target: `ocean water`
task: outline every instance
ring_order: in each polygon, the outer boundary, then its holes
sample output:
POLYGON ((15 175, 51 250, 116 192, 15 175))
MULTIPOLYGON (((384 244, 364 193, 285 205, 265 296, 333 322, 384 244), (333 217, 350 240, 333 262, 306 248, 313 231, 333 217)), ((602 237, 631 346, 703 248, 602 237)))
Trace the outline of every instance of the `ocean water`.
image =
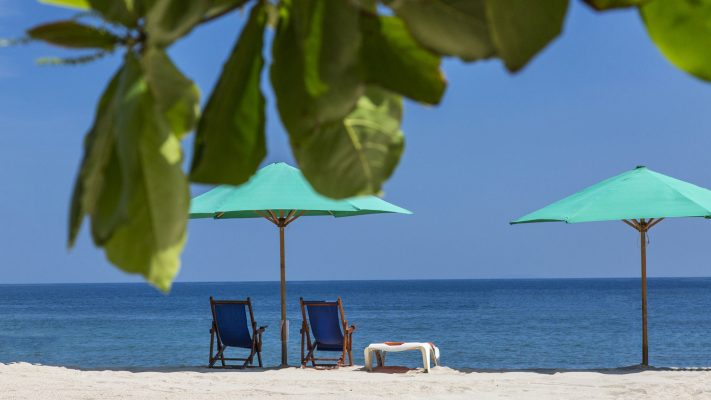
MULTIPOLYGON (((465 280, 289 282, 287 286, 290 327, 289 347, 291 364, 298 365, 300 315, 298 297, 329 300, 342 296, 348 322, 358 326, 354 336, 355 363, 363 364, 362 349, 370 342, 393 341, 433 341, 440 347, 444 366, 501 369, 538 368, 594 368, 628 366, 640 363, 640 292, 638 279, 548 279, 544 280, 465 280)), ((279 364, 279 287, 277 282, 244 283, 178 283, 168 296, 141 284, 0 285, 0 362, 27 362, 76 367, 96 368, 198 366, 207 364, 210 322, 209 295, 222 299, 252 298, 257 324, 269 326, 264 337, 264 359, 267 366, 279 364)), ((711 366, 711 278, 649 279, 650 364, 657 366, 711 366)), ((395 365, 417 366, 420 360, 416 353, 392 354, 387 360, 395 365)))

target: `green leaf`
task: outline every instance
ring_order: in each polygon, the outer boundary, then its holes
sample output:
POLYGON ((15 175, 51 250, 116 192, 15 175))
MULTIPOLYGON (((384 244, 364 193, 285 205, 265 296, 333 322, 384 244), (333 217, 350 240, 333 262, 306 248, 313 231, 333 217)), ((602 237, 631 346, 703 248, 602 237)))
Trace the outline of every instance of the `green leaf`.
POLYGON ((552 40, 560 34, 568 5, 568 0, 550 0, 538 2, 527 0, 487 0, 487 13, 493 40, 496 46, 498 55, 504 62, 509 71, 514 72, 519 70, 552 40))
POLYGON ((120 24, 130 28, 136 27, 138 23, 139 13, 136 7, 135 0, 87 0, 92 9, 100 13, 105 20, 120 24))
POLYGON ((361 59, 360 11, 348 1, 310 0, 296 0, 292 2, 285 1, 280 11, 279 23, 273 45, 273 62, 271 68, 271 79, 282 121, 289 133, 293 151, 297 161, 309 182, 322 194, 336 198, 378 193, 382 184, 392 173, 399 159, 403 146, 402 134, 399 129, 401 114, 401 97, 370 85, 366 95, 361 59))
POLYGON ((126 272, 142 274, 150 282, 162 290, 168 290, 179 267, 179 254, 184 244, 189 200, 187 181, 181 170, 182 155, 179 141, 171 132, 152 93, 140 63, 132 53, 128 53, 124 65, 105 91, 98 107, 96 121, 86 140, 86 151, 73 197, 70 215, 70 245, 75 240, 83 215, 90 214, 94 240, 97 245, 103 246, 110 261, 126 272))
POLYGON ((391 175, 398 163, 404 147, 404 141, 400 126, 402 114, 402 101, 400 97, 376 87, 368 87, 365 95, 360 98, 355 109, 342 120, 328 123, 313 130, 293 151, 298 163, 309 182, 321 193, 333 198, 342 198, 360 195, 379 193, 382 185, 391 175))
POLYGON ((292 144, 298 148, 301 137, 316 126, 337 119, 341 119, 351 111, 363 91, 361 75, 360 52, 361 37, 359 27, 359 11, 347 1, 313 0, 294 0, 292 4, 286 0, 280 11, 281 16, 272 48, 273 60, 270 71, 272 86, 276 95, 277 105, 282 121, 291 136, 292 144))
POLYGON ((143 5, 145 13, 145 29, 147 33, 148 41, 149 45, 163 47, 170 45, 177 39, 187 34, 200 22, 210 6, 212 2, 208 0, 194 0, 186 1, 164 0, 144 0, 143 5))
POLYGON ((260 89, 260 77, 264 62, 262 54, 264 29, 267 19, 264 3, 258 3, 253 8, 246 24, 226 64, 201 117, 196 134, 190 180, 205 183, 223 183, 238 185, 249 179, 254 173, 266 154, 265 136, 265 99, 260 89))
POLYGON ((711 81, 711 30, 711 0, 656 0, 640 7, 640 12, 646 26, 649 35, 663 55, 675 66, 703 80, 711 81))
POLYGON ((75 184, 71 202, 69 224, 69 236, 68 243, 69 247, 73 247, 85 215, 93 212, 105 182, 104 175, 111 158, 115 141, 115 137, 112 131, 114 120, 115 94, 120 78, 123 74, 122 68, 112 79, 103 94, 98 104, 94 124, 84 139, 84 155, 75 184))
POLYGON ((118 92, 121 97, 116 112, 116 153, 121 172, 122 195, 128 199, 126 203, 127 218, 114 231, 105 244, 105 249, 108 259, 124 271, 143 275, 147 280, 163 291, 168 290, 180 264, 179 256, 185 241, 189 201, 189 194, 187 181, 181 170, 182 155, 178 139, 171 134, 151 92, 138 60, 130 52, 125 60, 124 90, 118 92))
POLYGON ((213 0, 212 4, 206 13, 205 18, 215 18, 223 14, 231 11, 237 8, 244 6, 249 0, 213 0))
POLYGON ((112 50, 121 40, 109 32, 105 30, 82 24, 72 21, 60 21, 37 26, 27 31, 28 36, 37 40, 41 40, 54 45, 70 48, 94 48, 106 50, 112 50))
MULTIPOLYGON (((137 86, 142 78, 142 70, 137 67, 135 62, 126 61, 117 80, 115 92, 101 120, 102 124, 97 126, 97 134, 108 136, 104 152, 100 154, 103 168, 94 172, 100 184, 95 186, 100 188, 99 192, 94 194, 93 203, 88 204, 87 211, 91 217, 91 230, 94 243, 98 246, 104 246, 111 238, 118 227, 130 218, 128 206, 132 193, 131 183, 135 172, 135 162, 122 162, 119 144, 126 141, 121 132, 127 122, 124 108, 128 98, 135 96, 137 86)), ((134 55, 130 54, 125 59, 135 61, 134 55)))
POLYGON ((598 11, 602 11, 611 9, 624 8, 641 5, 650 1, 651 0, 584 0, 589 6, 598 11))
POLYGON ((397 16, 403 20, 415 39, 424 46, 440 55, 455 56, 467 61, 490 58, 496 54, 496 50, 491 38, 486 13, 486 0, 401 0, 394 1, 390 4, 397 16))
POLYGON ((362 11, 369 14, 377 15, 377 11, 378 1, 376 0, 350 0, 352 4, 356 6, 362 11))
POLYGON ((193 130, 198 119, 200 110, 200 91, 196 84, 181 73, 163 49, 150 47, 143 53, 142 64, 148 82, 156 101, 158 111, 164 114, 172 134, 181 139, 189 132, 193 130))
POLYGON ((84 10, 88 10, 90 7, 88 0, 39 0, 40 3, 57 6, 62 7, 79 9, 84 10))
POLYGON ((102 186, 92 210, 90 214, 91 218, 91 232, 94 243, 98 246, 104 246, 114 233, 117 228, 129 218, 128 202, 129 198, 129 190, 126 186, 127 182, 126 178, 123 174, 115 145, 116 138, 112 136, 112 146, 108 161, 100 177, 102 180, 102 186))
POLYGON ((110 51, 104 50, 100 50, 93 53, 88 54, 76 57, 66 57, 62 58, 58 57, 42 57, 36 60, 37 65, 70 65, 72 66, 85 64, 93 62, 98 60, 110 54, 110 51))
POLYGON ((266 24, 269 28, 276 29, 279 21, 280 15, 280 7, 272 3, 265 3, 265 11, 267 15, 267 19, 266 24))
POLYGON ((361 19, 361 29, 363 36, 362 58, 367 82, 372 83, 420 102, 431 104, 438 104, 445 90, 446 82, 440 68, 440 58, 422 47, 414 40, 401 20, 395 17, 383 17, 364 15, 361 19))

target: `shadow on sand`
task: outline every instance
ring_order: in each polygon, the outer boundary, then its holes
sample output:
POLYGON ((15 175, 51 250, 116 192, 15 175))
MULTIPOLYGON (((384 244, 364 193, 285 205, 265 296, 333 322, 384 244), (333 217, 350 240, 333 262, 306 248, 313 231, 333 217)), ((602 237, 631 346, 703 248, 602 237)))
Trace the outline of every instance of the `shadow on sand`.
MULTIPOLYGON (((636 365, 622 367, 608 368, 574 369, 556 369, 552 368, 528 369, 495 369, 473 368, 454 368, 445 366, 433 367, 432 372, 436 373, 448 370, 466 374, 509 373, 532 373, 548 375, 581 372, 590 372, 611 375, 635 374, 647 371, 711 371, 711 367, 686 368, 680 367, 660 367, 636 365)), ((63 368, 79 371, 116 371, 136 373, 144 373, 148 372, 157 373, 190 372, 210 374, 215 373, 249 373, 281 370, 286 369, 298 368, 298 366, 282 367, 267 367, 261 368, 257 367, 241 368, 209 368, 205 366, 152 367, 86 367, 67 365, 33 364, 32 365, 63 368)), ((412 368, 401 366, 388 366, 384 367, 376 367, 372 373, 399 374, 422 371, 422 368, 412 368)), ((363 366, 354 366, 341 368, 354 372, 367 372, 363 366)), ((6 365, 26 362, 11 362, 6 365)), ((306 370, 315 370, 307 366, 306 370)))
POLYGON ((588 372, 611 375, 621 375, 641 373, 647 371, 711 371, 711 367, 690 368, 660 367, 637 365, 611 368, 567 369, 546 368, 520 369, 490 369, 468 368, 451 368, 454 370, 463 373, 508 373, 523 372, 550 375, 561 373, 565 373, 588 372))

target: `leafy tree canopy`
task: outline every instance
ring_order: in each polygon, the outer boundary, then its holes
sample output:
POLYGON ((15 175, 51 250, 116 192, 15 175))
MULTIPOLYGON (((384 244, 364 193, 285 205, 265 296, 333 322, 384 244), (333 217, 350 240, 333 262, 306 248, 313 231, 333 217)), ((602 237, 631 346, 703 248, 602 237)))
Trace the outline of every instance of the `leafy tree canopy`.
MULTIPOLYGON (((185 242, 189 203, 188 181, 213 184, 240 184, 249 179, 265 156, 265 99, 261 89, 265 28, 276 28, 269 75, 281 119, 288 132, 295 159, 310 183, 322 194, 336 198, 377 193, 396 168, 405 144, 400 127, 403 97, 428 105, 438 105, 448 85, 440 67, 442 57, 455 57, 467 62, 498 57, 507 70, 514 74, 561 33, 569 0, 119 0, 40 0, 51 5, 79 9, 77 18, 38 25, 26 31, 29 39, 91 52, 78 57, 54 62, 73 63, 86 62, 112 52, 123 52, 123 63, 107 85, 97 105, 94 122, 86 135, 83 160, 76 181, 70 209, 69 244, 73 245, 84 217, 89 217, 94 244, 103 247, 109 260, 122 270, 143 275, 152 284, 167 292, 179 267, 180 253, 185 242), (250 8, 247 20, 202 111, 198 87, 172 62, 165 50, 200 25, 242 8, 250 8), (192 165, 187 175, 181 170, 182 153, 180 138, 195 131, 192 165)), ((673 65, 703 80, 711 80, 711 0, 584 0, 591 7, 600 11, 631 6, 637 9, 653 41, 673 65)))

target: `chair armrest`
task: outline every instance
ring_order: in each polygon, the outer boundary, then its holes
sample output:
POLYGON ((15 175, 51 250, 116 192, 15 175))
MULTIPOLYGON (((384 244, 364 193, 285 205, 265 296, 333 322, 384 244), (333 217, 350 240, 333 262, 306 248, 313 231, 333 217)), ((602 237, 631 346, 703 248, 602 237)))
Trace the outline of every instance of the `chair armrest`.
POLYGON ((266 329, 269 326, 260 326, 257 330, 256 332, 259 334, 263 333, 266 329))
POLYGON ((347 330, 347 334, 351 334, 356 330, 356 326, 355 325, 351 325, 347 330))

